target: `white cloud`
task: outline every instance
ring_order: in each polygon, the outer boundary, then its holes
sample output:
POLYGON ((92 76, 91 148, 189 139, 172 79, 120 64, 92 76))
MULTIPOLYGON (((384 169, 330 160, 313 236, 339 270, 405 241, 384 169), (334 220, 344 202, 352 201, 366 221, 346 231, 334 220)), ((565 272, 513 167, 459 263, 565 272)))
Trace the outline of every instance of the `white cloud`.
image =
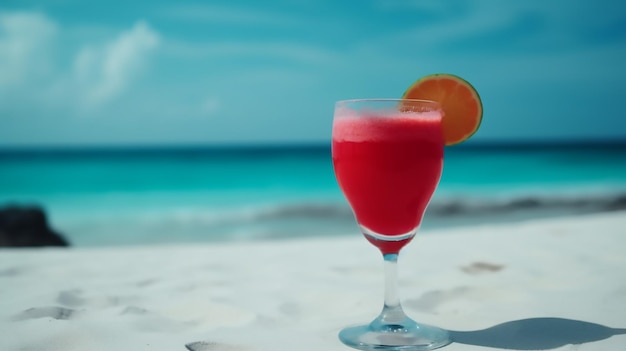
POLYGON ((58 28, 56 24, 41 13, 15 12, 0 14, 0 89, 20 86, 39 76, 50 74, 51 68, 50 46, 57 36, 58 28))
POLYGON ((87 112, 91 112, 125 93, 139 77, 139 73, 145 68, 151 53, 159 45, 160 37, 147 23, 140 21, 116 36, 94 42, 83 41, 68 47, 67 39, 73 35, 73 29, 60 27, 54 20, 42 13, 36 12, 5 12, 0 14, 0 102, 0 113, 6 116, 28 116, 34 118, 60 114, 53 111, 60 112, 64 115, 73 114, 83 115, 87 112))
POLYGON ((101 46, 87 46, 81 49, 74 62, 74 74, 84 98, 83 102, 88 106, 97 106, 114 98, 123 92, 128 86, 130 82, 143 67, 146 62, 147 55, 159 45, 159 35, 144 22, 138 22, 130 29, 120 34, 117 38, 101 46))

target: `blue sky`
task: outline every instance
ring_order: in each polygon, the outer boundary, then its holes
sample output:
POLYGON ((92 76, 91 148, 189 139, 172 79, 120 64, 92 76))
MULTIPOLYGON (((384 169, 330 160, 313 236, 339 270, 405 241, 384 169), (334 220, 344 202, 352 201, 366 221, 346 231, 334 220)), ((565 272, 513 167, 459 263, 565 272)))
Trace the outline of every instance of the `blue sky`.
POLYGON ((457 74, 471 81, 481 93, 485 110, 483 123, 474 141, 546 140, 626 138, 626 2, 619 0, 538 0, 516 1, 486 0, 369 0, 357 1, 247 0, 194 2, 186 1, 152 1, 4 0, 0 6, 0 145, 181 144, 328 142, 334 101, 341 99, 375 97, 399 97, 417 77, 442 71, 457 74))

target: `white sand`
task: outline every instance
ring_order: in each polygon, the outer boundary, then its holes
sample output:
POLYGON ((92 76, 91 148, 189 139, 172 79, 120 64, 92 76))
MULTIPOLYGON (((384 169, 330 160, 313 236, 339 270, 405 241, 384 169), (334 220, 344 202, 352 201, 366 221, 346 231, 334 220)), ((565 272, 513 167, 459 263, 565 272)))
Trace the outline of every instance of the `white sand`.
MULTIPOLYGON (((376 316, 382 305, 382 257, 357 233, 345 238, 165 247, 74 249, 0 249, 0 351, 185 350, 185 344, 197 341, 196 350, 227 351, 260 350, 349 350, 335 337, 339 329, 350 324, 368 322, 376 316)), ((626 337, 609 328, 626 328, 626 212, 431 232, 421 235, 403 251, 400 260, 400 287, 405 309, 414 319, 456 331, 473 331, 468 333, 454 333, 457 341, 441 350, 549 349, 566 350, 626 350, 626 337), (494 329, 486 329, 505 322, 510 323, 494 329)))

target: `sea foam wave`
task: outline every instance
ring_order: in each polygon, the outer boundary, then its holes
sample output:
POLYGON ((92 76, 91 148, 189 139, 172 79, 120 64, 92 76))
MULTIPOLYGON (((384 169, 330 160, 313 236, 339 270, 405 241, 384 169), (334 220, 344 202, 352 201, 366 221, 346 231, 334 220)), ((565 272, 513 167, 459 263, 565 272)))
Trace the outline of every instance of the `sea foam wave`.
MULTIPOLYGON (((123 216, 93 218, 71 223, 61 230, 67 229, 70 235, 70 241, 80 246, 166 243, 179 242, 251 240, 355 234, 358 230, 350 207, 344 202, 300 202, 221 210, 215 209, 193 208, 159 211, 139 214, 130 212, 123 216)), ((522 196, 504 199, 490 198, 450 198, 433 200, 429 206, 421 229, 495 223, 525 219, 622 210, 626 210, 626 193, 611 194, 596 194, 561 196, 522 196)))
MULTIPOLYGON (((427 216, 431 217, 444 218, 481 215, 486 216, 528 211, 559 211, 563 213, 578 213, 626 210, 626 193, 619 194, 552 196, 520 196, 506 199, 490 198, 450 198, 433 200, 427 210, 427 216)), ((353 219, 353 213, 347 204, 334 202, 322 203, 303 202, 301 203, 288 203, 269 206, 249 207, 238 209, 222 210, 186 209, 174 211, 170 213, 154 213, 141 218, 146 221, 163 220, 190 224, 194 223, 212 225, 235 223, 244 224, 285 220, 332 220, 353 219)))
POLYGON ((470 198, 441 200, 431 203, 428 209, 429 216, 448 217, 479 214, 484 215, 492 215, 515 212, 526 211, 542 211, 540 210, 552 211, 557 210, 575 213, 586 212, 597 212, 612 211, 626 209, 626 193, 620 193, 616 194, 586 195, 558 195, 536 196, 519 196, 506 199, 474 199, 470 198))

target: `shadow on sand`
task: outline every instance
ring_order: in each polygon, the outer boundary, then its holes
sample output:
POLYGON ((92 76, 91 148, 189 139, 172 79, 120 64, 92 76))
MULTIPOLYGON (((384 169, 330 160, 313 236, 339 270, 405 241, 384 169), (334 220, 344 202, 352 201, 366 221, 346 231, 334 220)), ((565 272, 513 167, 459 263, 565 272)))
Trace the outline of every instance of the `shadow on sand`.
MULTIPOLYGON (((626 329, 612 328, 597 324, 582 321, 558 318, 532 318, 506 322, 486 329, 471 331, 449 331, 453 343, 512 350, 551 350, 572 344, 577 345, 606 339, 616 335, 626 334, 626 329)), ((208 341, 187 343, 185 347, 190 351, 241 351, 250 350, 249 348, 240 346, 208 341)))
POLYGON ((616 335, 626 334, 626 329, 618 328, 612 328, 597 324, 582 321, 558 318, 532 318, 506 322, 486 329, 471 331, 450 331, 451 339, 455 343, 513 350, 549 350, 572 344, 582 344, 606 339, 616 335))

